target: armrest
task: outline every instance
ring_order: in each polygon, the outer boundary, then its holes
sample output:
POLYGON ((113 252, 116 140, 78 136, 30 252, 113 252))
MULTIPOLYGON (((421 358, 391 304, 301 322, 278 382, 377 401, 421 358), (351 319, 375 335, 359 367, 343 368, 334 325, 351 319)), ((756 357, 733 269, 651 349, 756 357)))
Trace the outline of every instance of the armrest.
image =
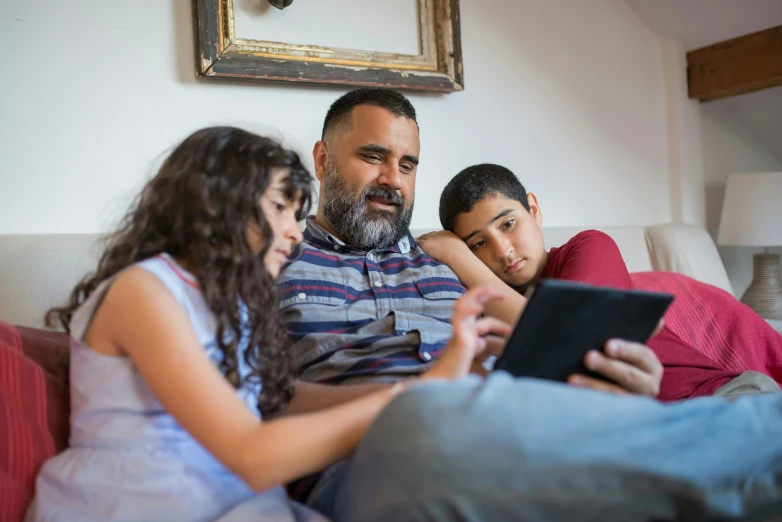
POLYGON ((663 224, 646 227, 646 239, 654 271, 667 271, 680 273, 727 291, 731 294, 735 294, 715 244, 713 240, 706 230, 697 226, 681 224, 663 224))

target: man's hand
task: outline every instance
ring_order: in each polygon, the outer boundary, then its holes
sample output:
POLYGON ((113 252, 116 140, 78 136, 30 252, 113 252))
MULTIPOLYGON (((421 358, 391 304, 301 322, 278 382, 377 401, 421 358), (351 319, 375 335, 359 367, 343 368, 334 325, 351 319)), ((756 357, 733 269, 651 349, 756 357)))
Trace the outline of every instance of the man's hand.
POLYGON ((457 236, 450 231, 442 230, 441 231, 431 232, 424 234, 416 239, 417 243, 424 251, 428 255, 438 261, 448 264, 449 257, 451 260, 455 254, 463 253, 465 251, 470 252, 466 244, 457 236))
MULTIPOLYGON (((607 378, 610 382, 600 380, 577 374, 568 378, 568 383, 575 386, 586 387, 617 394, 634 394, 655 397, 659 394, 663 371, 663 367, 655 353, 645 345, 621 340, 609 340, 604 349, 605 353, 591 351, 585 356, 584 363, 587 368, 607 378)), ((653 335, 659 333, 663 325, 662 320, 653 335)))

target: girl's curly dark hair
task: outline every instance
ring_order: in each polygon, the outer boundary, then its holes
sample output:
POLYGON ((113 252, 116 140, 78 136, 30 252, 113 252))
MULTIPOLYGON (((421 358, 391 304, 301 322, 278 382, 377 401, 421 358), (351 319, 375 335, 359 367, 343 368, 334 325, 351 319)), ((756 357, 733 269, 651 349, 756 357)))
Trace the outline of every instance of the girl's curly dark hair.
POLYGON ((285 330, 279 315, 275 282, 264 266, 264 257, 273 242, 272 232, 260 207, 260 199, 270 184, 273 172, 282 169, 288 173, 285 179, 286 196, 300 203, 299 218, 307 214, 311 204, 313 179, 296 154, 272 140, 232 127, 214 127, 197 131, 182 142, 165 161, 156 176, 150 180, 123 219, 118 230, 108 237, 96 271, 87 275, 75 288, 67 305, 49 310, 45 316, 48 326, 59 322, 67 332, 74 312, 102 282, 135 263, 165 252, 192 267, 206 301, 216 319, 216 338, 223 355, 220 369, 235 388, 243 384, 238 371, 238 357, 246 341, 244 358, 251 371, 246 381, 262 384, 257 406, 263 415, 280 411, 292 397, 295 373, 285 330), (252 252, 247 241, 247 232, 250 225, 259 227, 262 238, 261 252, 252 252))

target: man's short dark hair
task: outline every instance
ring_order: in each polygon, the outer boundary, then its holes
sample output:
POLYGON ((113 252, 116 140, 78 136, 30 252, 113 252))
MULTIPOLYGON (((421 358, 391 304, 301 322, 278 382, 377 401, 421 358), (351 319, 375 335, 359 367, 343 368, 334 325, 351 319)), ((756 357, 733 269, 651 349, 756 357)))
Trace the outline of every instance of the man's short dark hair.
POLYGON ((332 104, 327 113, 324 122, 321 139, 325 140, 326 136, 330 129, 350 125, 353 109, 360 105, 371 105, 385 109, 398 117, 407 118, 417 123, 415 109, 407 98, 402 94, 392 90, 383 88, 361 88, 349 92, 339 98, 332 104))
POLYGON ((513 172, 506 168, 495 164, 480 164, 465 168, 454 177, 446 186, 441 195, 439 211, 440 219, 443 229, 453 231, 455 219, 462 213, 470 212, 478 202, 488 197, 497 195, 517 201, 528 211, 530 210, 525 189, 513 172))

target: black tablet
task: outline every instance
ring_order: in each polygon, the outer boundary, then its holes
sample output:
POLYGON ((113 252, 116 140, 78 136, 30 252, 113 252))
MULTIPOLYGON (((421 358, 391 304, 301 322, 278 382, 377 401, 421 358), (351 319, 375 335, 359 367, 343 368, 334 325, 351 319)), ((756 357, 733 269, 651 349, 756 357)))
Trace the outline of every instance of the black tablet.
POLYGON ((649 339, 674 297, 667 294, 599 287, 559 280, 547 279, 537 284, 502 354, 495 363, 494 370, 504 370, 517 377, 533 377, 561 381, 565 381, 571 374, 578 373, 595 376, 584 367, 583 360, 589 350, 602 350, 607 340, 614 338, 643 343, 649 339))

